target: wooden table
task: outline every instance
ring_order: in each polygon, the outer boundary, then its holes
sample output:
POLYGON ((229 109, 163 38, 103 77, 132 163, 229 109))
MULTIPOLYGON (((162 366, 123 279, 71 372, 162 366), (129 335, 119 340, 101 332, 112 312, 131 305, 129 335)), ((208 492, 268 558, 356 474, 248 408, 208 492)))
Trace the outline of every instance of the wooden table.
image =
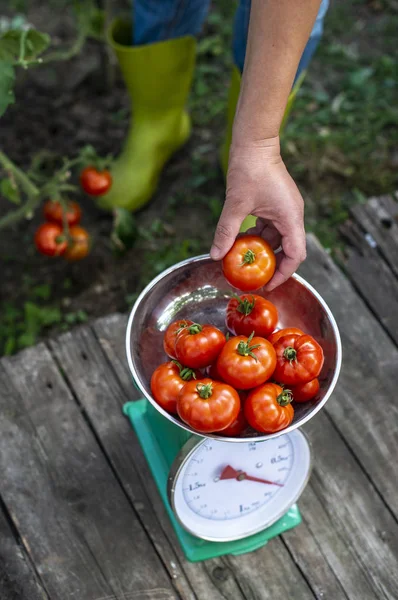
POLYGON ((338 387, 325 409, 305 427, 313 445, 315 464, 311 479, 299 503, 304 523, 251 554, 192 564, 184 559, 134 434, 121 409, 124 402, 136 397, 124 356, 125 315, 114 315, 0 361, 0 600, 166 600, 175 598, 209 600, 234 599, 314 599, 398 599, 398 348, 398 237, 397 206, 389 197, 356 206, 353 221, 343 229, 351 244, 345 259, 346 277, 311 235, 308 241, 308 258, 301 272, 327 300, 340 326, 344 348, 343 367, 338 387))

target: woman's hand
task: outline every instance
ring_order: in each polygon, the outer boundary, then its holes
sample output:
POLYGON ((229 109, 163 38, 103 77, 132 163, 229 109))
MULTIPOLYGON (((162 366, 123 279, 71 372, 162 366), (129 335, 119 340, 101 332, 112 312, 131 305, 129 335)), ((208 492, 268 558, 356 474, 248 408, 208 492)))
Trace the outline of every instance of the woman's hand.
POLYGON ((304 225, 304 205, 302 197, 296 185, 287 170, 280 155, 279 136, 269 139, 252 142, 244 145, 234 142, 231 147, 227 180, 226 201, 216 231, 211 252, 212 259, 221 260, 232 246, 244 220, 249 214, 258 217, 256 227, 246 232, 259 235, 268 241, 274 249, 281 246, 282 250, 277 255, 277 269, 274 276, 265 289, 269 291, 286 281, 297 269, 306 256, 306 249, 304 225))

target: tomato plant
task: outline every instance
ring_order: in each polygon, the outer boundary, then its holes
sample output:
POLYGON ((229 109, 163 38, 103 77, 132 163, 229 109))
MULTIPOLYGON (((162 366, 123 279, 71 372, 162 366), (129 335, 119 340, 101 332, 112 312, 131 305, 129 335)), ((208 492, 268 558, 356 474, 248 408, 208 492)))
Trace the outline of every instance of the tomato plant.
POLYGON ((274 346, 277 358, 276 366, 274 374, 274 379, 279 382, 289 385, 295 385, 308 382, 318 377, 323 365, 324 360, 323 351, 321 347, 312 336, 306 335, 296 335, 292 334, 280 338, 274 346))
POLYGON ((244 407, 244 411, 246 419, 253 429, 262 433, 274 433, 283 430, 292 422, 294 415, 294 410, 291 404, 292 397, 291 393, 278 385, 273 383, 267 383, 255 389, 249 394, 244 407))
POLYGON ((68 243, 67 248, 65 252, 65 258, 70 261, 77 261, 82 259, 87 256, 90 250, 90 237, 87 231, 83 227, 76 225, 71 227, 69 231, 70 240, 68 243))
POLYGON ((86 166, 80 174, 80 183, 83 190, 88 194, 92 196, 100 196, 106 193, 110 188, 112 184, 112 177, 109 170, 105 169, 100 171, 93 166, 86 166))
POLYGON ((299 403, 308 401, 314 398, 318 394, 320 387, 319 380, 316 378, 306 383, 302 383, 295 386, 291 386, 291 390, 293 397, 294 401, 299 403))
POLYGON ((266 285, 271 279, 274 274, 276 266, 276 261, 274 252, 268 242, 257 236, 248 235, 237 238, 234 244, 222 261, 223 271, 228 282, 233 286, 243 291, 254 291, 266 285))
POLYGON ((293 334, 300 335, 304 335, 304 332, 297 328, 293 327, 288 327, 290 328, 284 328, 274 332, 267 338, 272 344, 273 345, 282 337, 286 335, 293 334))
POLYGON ((226 325, 231 332, 236 335, 241 335, 250 336, 252 332, 258 336, 267 338, 274 330, 278 321, 278 313, 275 305, 261 296, 255 295, 243 295, 241 296, 236 296, 230 300, 227 306, 226 319, 226 325))
POLYGON ((166 330, 164 337, 163 343, 164 349, 167 355, 174 359, 176 358, 175 351, 175 343, 177 334, 183 328, 193 324, 192 320, 180 320, 174 322, 170 324, 166 330))
POLYGON ((71 227, 78 224, 81 219, 81 209, 78 203, 73 201, 67 201, 64 206, 63 202, 50 200, 44 204, 43 210, 45 221, 57 223, 62 226, 64 225, 64 219, 70 228, 71 227))
POLYGON ((213 381, 209 378, 205 378, 198 382, 194 381, 188 382, 181 390, 177 403, 177 411, 181 419, 191 427, 197 431, 203 433, 209 433, 223 430, 234 422, 238 415, 240 408, 240 400, 237 391, 225 383, 213 381))
POLYGON ((237 389, 245 390, 253 388, 267 381, 272 375, 274 371, 276 363, 276 355, 273 347, 266 339, 259 337, 254 337, 253 334, 248 338, 245 336, 240 336, 234 337, 227 341, 221 352, 217 362, 217 368, 223 380, 237 389))
POLYGON ((175 343, 175 352, 178 360, 183 364, 193 368, 203 368, 209 366, 216 360, 222 349, 226 341, 224 334, 216 327, 208 324, 202 325, 194 323, 188 327, 184 327, 177 335, 175 343))
POLYGON ((37 250, 42 254, 49 256, 60 256, 66 253, 67 247, 67 241, 61 226, 55 223, 44 223, 37 228, 34 239, 37 250))
POLYGON ((188 381, 200 379, 200 374, 188 368, 184 367, 176 361, 169 361, 159 366, 152 375, 150 386, 154 398, 158 404, 168 412, 173 413, 177 413, 177 401, 180 391, 188 381))

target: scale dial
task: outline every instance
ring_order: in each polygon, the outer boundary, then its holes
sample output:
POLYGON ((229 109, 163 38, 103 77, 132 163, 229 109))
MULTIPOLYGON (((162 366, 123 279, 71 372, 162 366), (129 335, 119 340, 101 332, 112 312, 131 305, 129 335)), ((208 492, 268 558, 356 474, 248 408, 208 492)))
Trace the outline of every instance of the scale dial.
POLYGON ((266 528, 283 516, 299 497, 308 480, 311 467, 311 457, 309 444, 304 434, 297 430, 264 442, 231 443, 208 438, 198 443, 196 439, 189 440, 175 460, 169 478, 169 496, 172 507, 179 521, 184 528, 197 537, 211 541, 225 542, 243 538, 254 534, 266 528))

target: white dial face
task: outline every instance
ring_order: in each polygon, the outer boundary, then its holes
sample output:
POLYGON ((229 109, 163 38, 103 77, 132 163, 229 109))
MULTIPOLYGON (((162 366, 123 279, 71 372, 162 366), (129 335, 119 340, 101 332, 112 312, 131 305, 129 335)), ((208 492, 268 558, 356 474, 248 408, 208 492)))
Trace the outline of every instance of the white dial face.
POLYGON ((227 541, 248 536, 270 525, 283 515, 297 499, 307 481, 310 469, 310 450, 305 437, 301 432, 295 431, 288 434, 263 442, 231 443, 208 439, 198 444, 189 454, 177 475, 174 485, 173 505, 177 516, 184 527, 199 537, 216 541, 227 541))

